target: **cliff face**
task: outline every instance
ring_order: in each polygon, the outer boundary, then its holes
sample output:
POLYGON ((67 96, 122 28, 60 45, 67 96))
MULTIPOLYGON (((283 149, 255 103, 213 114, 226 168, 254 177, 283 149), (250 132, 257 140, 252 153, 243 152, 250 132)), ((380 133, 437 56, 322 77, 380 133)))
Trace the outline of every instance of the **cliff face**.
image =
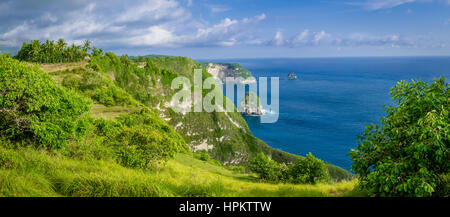
POLYGON ((257 81, 256 80, 248 70, 244 68, 240 65, 236 63, 216 63, 208 62, 206 63, 199 63, 199 65, 214 77, 223 83, 225 83, 225 78, 227 77, 231 77, 235 79, 239 83, 254 83, 257 81))
MULTIPOLYGON (((88 66, 99 69, 100 73, 104 75, 105 79, 109 79, 141 103, 150 108, 175 130, 180 135, 181 135, 192 151, 207 151, 211 157, 221 161, 226 165, 244 164, 261 151, 278 162, 289 163, 294 161, 300 157, 270 147, 263 141, 253 136, 241 114, 236 108, 231 112, 198 112, 176 113, 171 109, 171 98, 177 90, 171 89, 171 83, 174 78, 181 76, 188 78, 193 85, 193 71, 200 67, 198 63, 191 59, 184 57, 149 57, 131 61, 126 58, 120 58, 109 52, 105 56, 92 59, 88 66)), ((247 108, 247 114, 259 114, 262 110, 259 106, 255 106, 256 109, 247 108)), ((211 77, 211 74, 204 70, 203 77, 211 77)), ((348 175, 347 171, 337 168, 336 170, 348 175)), ((211 90, 204 90, 203 95, 208 94, 211 90)), ((336 168, 330 164, 329 168, 336 168)), ((228 100, 225 96, 223 100, 228 100)))
MULTIPOLYGON (((171 108, 172 96, 180 90, 171 88, 171 83, 174 78, 181 76, 186 77, 193 85, 193 71, 201 67, 194 60, 183 57, 151 57, 129 60, 124 57, 120 58, 109 52, 103 57, 99 57, 91 60, 89 65, 100 70, 107 77, 137 100, 150 108, 181 135, 192 151, 207 151, 211 157, 221 161, 225 164, 242 164, 246 162, 259 152, 263 152, 281 161, 291 161, 296 158, 284 152, 272 148, 253 136, 241 114, 235 107, 233 112, 193 112, 177 113, 171 108)), ((207 71, 203 69, 203 78, 212 77, 207 71)), ((212 90, 203 90, 203 97, 212 90)), ((230 99, 224 97, 224 101, 230 99)))

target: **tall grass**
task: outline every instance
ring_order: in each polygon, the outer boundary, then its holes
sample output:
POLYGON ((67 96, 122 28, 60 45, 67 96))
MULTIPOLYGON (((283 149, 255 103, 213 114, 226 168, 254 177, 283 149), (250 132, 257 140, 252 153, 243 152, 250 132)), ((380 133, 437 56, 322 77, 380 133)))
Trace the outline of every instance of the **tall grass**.
POLYGON ((303 185, 262 183, 251 175, 235 173, 220 166, 198 160, 187 154, 178 154, 174 160, 168 161, 163 167, 157 170, 132 169, 123 167, 112 161, 102 160, 75 160, 62 155, 32 148, 22 148, 14 149, 0 148, 0 196, 64 196, 97 197, 126 196, 139 197, 172 196, 265 196, 273 197, 284 196, 330 196, 351 191, 356 183, 344 181, 334 184, 303 185))

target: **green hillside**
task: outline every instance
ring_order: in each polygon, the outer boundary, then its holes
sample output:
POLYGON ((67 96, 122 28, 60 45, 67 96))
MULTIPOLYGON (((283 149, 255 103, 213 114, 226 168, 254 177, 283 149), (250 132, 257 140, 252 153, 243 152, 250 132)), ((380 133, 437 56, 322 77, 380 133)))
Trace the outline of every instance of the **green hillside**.
MULTIPOLYGON (((172 92, 169 81, 175 76, 183 75, 192 80, 192 71, 199 66, 195 61, 184 57, 148 57, 137 60, 130 59, 126 56, 118 57, 112 53, 92 56, 88 62, 34 64, 15 60, 4 55, 0 57, 0 90, 3 94, 1 99, 0 152, 0 196, 332 196, 350 192, 353 188, 355 181, 331 182, 313 185, 263 181, 256 174, 248 173, 247 162, 262 151, 278 162, 290 163, 300 157, 271 148, 251 134, 244 120, 237 111, 228 113, 187 113, 183 115, 174 112, 162 103, 169 102, 172 92), (198 143, 206 140, 211 150, 194 150, 198 143), (207 158, 201 157, 203 153, 208 153, 207 158)), ((351 175, 347 171, 328 164, 328 170, 334 180, 350 179, 351 175)), ((211 76, 204 70, 204 77, 211 76)))
POLYGON ((151 197, 156 196, 285 196, 336 196, 348 194, 356 183, 345 181, 334 184, 318 184, 314 185, 304 184, 275 184, 260 182, 252 175, 236 173, 216 165, 196 159, 188 154, 179 154, 173 160, 169 160, 164 167, 157 170, 132 169, 120 165, 113 161, 89 159, 81 160, 74 156, 68 157, 61 153, 51 153, 47 151, 30 148, 7 149, 2 147, 0 151, 0 196, 80 196, 84 197, 113 196, 151 197))

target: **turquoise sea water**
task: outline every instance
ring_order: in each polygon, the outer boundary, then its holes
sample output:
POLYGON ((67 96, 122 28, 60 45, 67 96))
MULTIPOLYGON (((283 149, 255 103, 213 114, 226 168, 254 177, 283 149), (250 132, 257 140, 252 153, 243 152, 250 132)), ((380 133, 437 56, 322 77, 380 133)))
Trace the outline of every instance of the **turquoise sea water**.
POLYGON ((432 81, 434 77, 444 76, 450 80, 450 57, 381 57, 379 58, 313 58, 291 59, 247 59, 215 60, 219 62, 237 62, 252 72, 255 77, 270 77, 274 76, 280 78, 279 118, 276 123, 268 124, 261 124, 258 117, 244 117, 254 135, 260 138, 273 147, 295 154, 304 155, 311 151, 316 157, 349 170, 352 162, 346 154, 357 145, 356 135, 363 133, 365 124, 378 123, 379 119, 385 115, 382 105, 393 105, 389 92, 391 87, 401 80, 409 80, 419 78, 426 81, 432 81), (287 76, 290 71, 297 74, 298 80, 288 80, 287 76))

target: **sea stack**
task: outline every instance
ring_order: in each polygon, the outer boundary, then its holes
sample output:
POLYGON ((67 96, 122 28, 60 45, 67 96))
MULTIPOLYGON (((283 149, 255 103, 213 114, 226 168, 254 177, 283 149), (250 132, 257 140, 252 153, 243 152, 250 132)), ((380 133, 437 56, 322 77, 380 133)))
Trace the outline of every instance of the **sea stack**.
POLYGON ((262 111, 262 107, 260 101, 260 100, 256 93, 252 92, 248 92, 244 95, 246 96, 241 100, 239 107, 239 111, 242 115, 253 116, 261 116, 263 115, 262 111))
POLYGON ((291 72, 288 74, 288 79, 291 80, 296 80, 297 79, 297 75, 295 73, 291 72))

